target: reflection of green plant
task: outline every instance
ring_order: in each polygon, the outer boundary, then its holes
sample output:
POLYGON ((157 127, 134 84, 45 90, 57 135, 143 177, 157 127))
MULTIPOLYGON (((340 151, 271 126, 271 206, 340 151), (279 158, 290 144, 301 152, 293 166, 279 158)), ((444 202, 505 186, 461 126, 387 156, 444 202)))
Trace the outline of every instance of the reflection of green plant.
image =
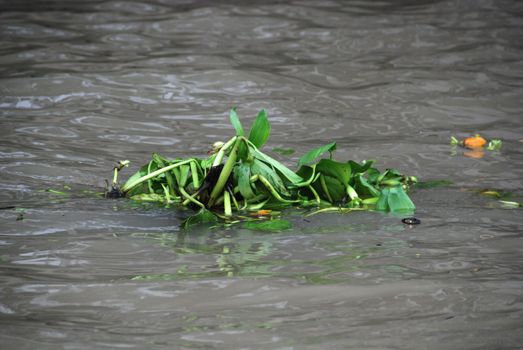
POLYGON ((341 162, 331 159, 336 147, 335 142, 313 149, 302 156, 299 160, 299 168, 296 172, 259 150, 267 141, 271 129, 265 109, 259 112, 247 137, 235 109, 230 111, 230 120, 237 134, 225 143, 218 142, 213 145, 212 153, 208 158, 202 159, 194 158, 169 160, 157 154, 153 154, 151 161, 129 178, 121 188, 117 184, 117 172, 129 163, 123 161, 115 170, 112 191, 107 193, 110 197, 125 195, 138 201, 149 201, 176 202, 186 206, 193 206, 201 209, 197 217, 184 223, 186 227, 196 223, 216 222, 215 216, 221 211, 226 218, 233 218, 233 212, 251 211, 292 205, 330 207, 368 210, 373 209, 384 211, 414 211, 414 205, 406 193, 410 185, 418 180, 413 177, 405 176, 393 169, 388 169, 382 172, 373 167, 373 161, 358 163, 353 161, 341 162), (320 159, 326 152, 331 156, 326 159, 320 159))
POLYGON ((271 253, 273 244, 268 236, 255 237, 251 231, 243 230, 235 239, 225 236, 213 238, 206 233, 187 235, 187 232, 182 230, 175 236, 169 233, 161 234, 150 234, 146 236, 154 239, 164 246, 171 247, 176 254, 186 256, 201 254, 214 256, 217 265, 200 267, 198 269, 185 265, 177 269, 175 273, 167 273, 140 275, 132 277, 133 280, 172 280, 192 278, 200 278, 216 276, 239 276, 243 275, 254 276, 272 275, 271 269, 275 263, 262 260, 271 253))
MULTIPOLYGON (((278 277, 295 278, 316 284, 334 283, 347 279, 347 273, 360 270, 363 264, 361 261, 366 257, 388 247, 362 247, 349 242, 338 242, 320 241, 316 243, 324 255, 320 256, 288 259, 277 258, 273 255, 276 251, 275 242, 280 235, 261 235, 249 230, 235 230, 234 237, 229 236, 228 230, 215 229, 205 232, 193 232, 189 234, 183 230, 174 235, 169 233, 157 234, 149 234, 145 236, 155 240, 165 247, 170 247, 177 256, 187 257, 189 262, 192 257, 200 255, 212 257, 216 264, 194 266, 189 263, 182 262, 174 272, 149 274, 133 276, 131 280, 168 280, 191 279, 228 276, 270 277, 278 277), (306 271, 296 272, 294 266, 306 266, 306 271)), ((330 232, 339 231, 343 226, 335 226, 330 228, 330 232)))

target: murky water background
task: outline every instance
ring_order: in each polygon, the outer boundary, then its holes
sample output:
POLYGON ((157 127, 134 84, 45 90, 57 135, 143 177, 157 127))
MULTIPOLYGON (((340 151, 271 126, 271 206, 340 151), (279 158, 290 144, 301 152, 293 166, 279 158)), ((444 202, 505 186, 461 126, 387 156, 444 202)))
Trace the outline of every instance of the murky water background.
POLYGON ((0 341, 2 349, 437 349, 520 349, 523 345, 523 254, 521 209, 504 209, 496 199, 479 195, 474 191, 486 188, 512 193, 514 200, 521 200, 523 189, 523 3, 516 1, 177 1, 0 1, 0 206, 17 208, 0 210, 0 341), (305 220, 301 212, 286 211, 295 228, 274 235, 235 227, 182 232, 178 227, 188 211, 98 198, 90 190, 100 191, 116 160, 131 159, 133 171, 156 151, 171 158, 204 154, 212 142, 232 136, 226 112, 235 104, 248 124, 260 108, 267 108, 274 129, 266 150, 276 147, 295 148, 295 155, 279 158, 290 166, 308 149, 335 139, 338 143, 337 159, 376 159, 381 168, 396 167, 423 180, 444 179, 454 182, 450 187, 419 189, 412 193, 422 225, 412 228, 404 226, 398 217, 375 213, 319 215, 305 220), (488 152, 480 159, 465 157, 461 148, 454 153, 448 144, 451 134, 461 137, 478 132, 504 141, 502 152, 488 152), (67 191, 65 196, 45 190, 67 191))

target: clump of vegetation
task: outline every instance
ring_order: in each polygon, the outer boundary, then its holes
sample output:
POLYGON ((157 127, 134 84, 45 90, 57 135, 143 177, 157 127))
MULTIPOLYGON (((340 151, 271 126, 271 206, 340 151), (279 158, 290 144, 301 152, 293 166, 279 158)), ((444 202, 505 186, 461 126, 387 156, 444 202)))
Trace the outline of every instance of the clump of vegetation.
POLYGON ((460 140, 453 136, 451 136, 450 144, 454 146, 458 146, 458 145, 471 150, 486 149, 490 151, 499 151, 502 146, 502 141, 499 139, 492 139, 488 141, 484 137, 479 134, 473 135, 475 136, 467 137, 460 141, 460 140))
POLYGON ((296 172, 261 151, 270 134, 271 127, 265 109, 259 112, 247 135, 234 108, 230 112, 230 121, 237 134, 226 142, 216 142, 206 158, 168 159, 156 154, 121 186, 118 185, 118 172, 129 163, 122 160, 114 169, 112 189, 106 192, 107 197, 126 197, 140 201, 156 201, 200 208, 199 214, 192 218, 193 222, 203 222, 216 221, 218 217, 230 218, 248 212, 266 211, 290 206, 317 207, 319 212, 332 211, 374 210, 396 212, 411 212, 416 208, 407 194, 410 185, 418 181, 412 176, 406 176, 393 169, 381 171, 374 167, 374 162, 337 161, 332 158, 337 146, 335 142, 313 149, 300 158, 296 172))

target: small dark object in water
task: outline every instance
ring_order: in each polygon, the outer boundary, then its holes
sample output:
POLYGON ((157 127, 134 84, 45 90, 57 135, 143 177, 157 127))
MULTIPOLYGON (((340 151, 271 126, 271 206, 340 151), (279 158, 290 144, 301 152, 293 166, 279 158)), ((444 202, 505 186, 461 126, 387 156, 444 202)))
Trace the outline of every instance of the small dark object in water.
POLYGON ((418 219, 414 217, 408 217, 403 219, 402 218, 402 223, 409 225, 416 225, 421 224, 421 221, 418 219))
POLYGON ((125 197, 125 193, 123 192, 117 187, 112 186, 111 190, 109 191, 106 190, 105 194, 105 198, 120 198, 125 197))
POLYGON ((5 210, 14 209, 17 207, 13 206, 6 206, 4 207, 0 207, 0 210, 5 210))

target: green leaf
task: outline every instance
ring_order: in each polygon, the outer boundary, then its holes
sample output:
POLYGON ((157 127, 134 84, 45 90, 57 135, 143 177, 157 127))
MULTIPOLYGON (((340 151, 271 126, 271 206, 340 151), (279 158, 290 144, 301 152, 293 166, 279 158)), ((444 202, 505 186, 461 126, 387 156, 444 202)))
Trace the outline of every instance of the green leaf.
POLYGON ((256 158, 263 161, 279 171, 287 180, 293 184, 298 184, 304 181, 302 178, 291 170, 276 160, 265 154, 261 152, 251 143, 249 143, 249 149, 252 155, 256 158))
POLYGON ((376 210, 384 211, 397 212, 412 212, 415 210, 415 206, 411 200, 400 185, 396 187, 389 187, 382 189, 380 196, 376 205, 376 210))
POLYGON ((237 142, 239 142, 238 149, 238 159, 239 159, 245 162, 246 161, 248 160, 249 154, 248 144, 246 143, 244 139, 241 139, 237 142))
POLYGON ((203 224, 216 223, 218 220, 217 216, 210 211, 202 208, 198 213, 194 215, 189 217, 182 223, 182 228, 187 229, 195 225, 203 224))
POLYGON ((343 186, 347 186, 349 184, 351 173, 351 167, 349 163, 343 163, 339 162, 329 159, 323 159, 318 162, 316 167, 316 171, 329 176, 336 178, 343 186))
MULTIPOLYGON (((174 195, 176 193, 174 189, 175 189, 175 185, 173 177, 171 172, 166 172, 165 175, 169 189, 170 193, 174 195)), ((157 153, 153 153, 152 157, 154 161, 158 164, 159 167, 162 168, 168 165, 168 161, 157 153)))
POLYGON ((318 177, 320 174, 316 172, 316 164, 312 166, 309 166, 305 165, 300 167, 296 173, 297 174, 304 179, 301 183, 295 184, 293 185, 297 187, 302 187, 309 186, 312 182, 316 181, 318 177))
POLYGON ((262 109, 258 114, 256 119, 254 123, 251 128, 248 139, 258 148, 260 148, 264 145, 268 138, 270 133, 271 127, 267 117, 267 113, 265 109, 262 109))
POLYGON ((190 169, 190 165, 188 165, 184 164, 184 165, 179 166, 174 173, 179 186, 184 187, 187 183, 189 173, 190 169))
POLYGON ((390 189, 388 200, 389 208, 391 212, 411 212, 415 210, 415 206, 411 200, 400 185, 399 187, 394 187, 390 189))
POLYGON ((499 139, 492 139, 488 144, 486 148, 490 151, 498 151, 501 149, 502 145, 502 141, 499 139))
POLYGON ((365 179, 361 173, 359 173, 354 176, 355 182, 355 189, 360 196, 364 196, 377 197, 380 195, 380 191, 374 187, 365 179))
POLYGON ((230 114, 230 121, 236 131, 237 136, 242 136, 244 135, 244 131, 240 121, 236 112, 236 107, 235 107, 231 109, 230 114))
POLYGON ((246 222, 243 226, 243 228, 259 231, 270 232, 280 232, 292 228, 292 223, 286 220, 278 219, 263 221, 252 221, 246 222))
POLYGON ((329 193, 333 202, 338 202, 343 201, 346 195, 346 187, 336 178, 326 175, 322 175, 323 177, 329 193))
POLYGON ((326 145, 313 149, 306 153, 299 159, 299 163, 298 164, 299 166, 307 164, 313 161, 317 158, 321 156, 325 153, 328 152, 332 153, 336 148, 336 142, 333 142, 326 145))
POLYGON ((364 173, 371 168, 371 167, 374 162, 374 160, 372 160, 366 161, 361 164, 358 163, 351 160, 349 162, 352 172, 353 175, 360 173, 364 173))
POLYGON ((272 149, 273 152, 278 153, 285 156, 291 155, 295 153, 295 150, 291 148, 283 148, 277 147, 272 149))
POLYGON ((258 159, 254 159, 253 163, 251 165, 251 175, 255 175, 257 174, 265 177, 278 193, 288 195, 288 192, 282 180, 273 168, 270 167, 262 161, 258 159))
POLYGON ((251 186, 250 180, 251 172, 250 165, 243 162, 236 167, 236 172, 235 176, 238 182, 238 187, 241 194, 243 198, 248 199, 254 198, 255 194, 251 186))
POLYGON ((376 210, 381 211, 389 211, 388 197, 389 197, 390 192, 390 188, 386 187, 388 188, 383 188, 380 193, 378 200, 376 204, 376 210))
MULTIPOLYGON (((147 175, 148 164, 147 164, 143 166, 136 172, 130 177, 128 179, 124 185, 123 184, 122 188, 126 188, 129 185, 133 183, 137 180, 146 175, 147 175)), ((129 195, 131 196, 140 192, 140 187, 136 187, 129 191, 129 195)))

